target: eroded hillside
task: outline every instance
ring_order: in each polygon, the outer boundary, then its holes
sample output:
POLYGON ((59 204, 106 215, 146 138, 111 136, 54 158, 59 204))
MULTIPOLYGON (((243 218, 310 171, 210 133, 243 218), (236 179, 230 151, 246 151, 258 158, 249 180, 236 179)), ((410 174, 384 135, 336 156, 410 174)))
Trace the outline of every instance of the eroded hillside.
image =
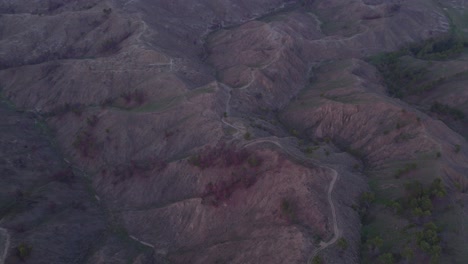
POLYGON ((24 1, 0 0, 0 91, 3 99, 14 106, 4 106, 2 124, 2 179, 5 188, 0 197, 0 254, 0 262, 53 263, 400 263, 465 263, 467 259, 466 209, 468 181, 467 104, 465 38, 466 31, 464 1, 428 1, 424 0, 388 1, 333 0, 299 1, 262 0, 134 1, 24 1), (51 157, 34 158, 35 149, 9 151, 24 139, 26 146, 45 146, 51 157), (16 163, 28 159, 44 170, 16 163), (27 126, 12 120, 26 120, 27 126))

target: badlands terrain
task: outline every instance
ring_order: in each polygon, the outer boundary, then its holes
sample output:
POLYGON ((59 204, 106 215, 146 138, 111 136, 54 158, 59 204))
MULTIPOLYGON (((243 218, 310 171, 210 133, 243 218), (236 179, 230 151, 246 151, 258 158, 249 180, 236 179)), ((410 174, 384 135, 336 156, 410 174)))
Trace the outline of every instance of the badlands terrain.
POLYGON ((0 225, 0 264, 21 263, 130 263, 135 264, 166 263, 468 263, 468 12, 462 0, 79 0, 0 0, 0 225))

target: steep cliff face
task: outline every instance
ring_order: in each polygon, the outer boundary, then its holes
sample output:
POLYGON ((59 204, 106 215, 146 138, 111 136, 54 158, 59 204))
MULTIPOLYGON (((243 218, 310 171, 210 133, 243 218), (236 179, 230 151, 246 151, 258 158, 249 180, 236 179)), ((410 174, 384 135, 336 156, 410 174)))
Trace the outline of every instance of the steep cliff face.
MULTIPOLYGON (((400 1, 294 1, 266 0, 244 1, 230 0, 172 1, 20 1, 0 0, 0 89, 2 97, 12 102, 16 108, 45 121, 62 156, 73 164, 74 171, 86 174, 87 180, 65 188, 54 187, 48 191, 57 200, 73 197, 85 204, 83 232, 72 232, 63 238, 68 244, 61 246, 51 243, 47 248, 79 263, 265 263, 302 263, 321 258, 338 263, 358 263, 362 212, 359 194, 369 190, 364 173, 377 180, 384 193, 403 187, 406 179, 430 179, 441 176, 448 189, 458 183, 465 189, 468 158, 466 139, 435 119, 435 115, 413 105, 429 105, 436 96, 444 103, 466 110, 465 88, 444 94, 442 86, 429 94, 405 98, 405 102, 388 96, 381 73, 364 58, 382 52, 393 51, 408 44, 449 34, 449 18, 440 5, 422 0, 400 1), (396 183, 380 181, 379 174, 392 179, 392 171, 409 159, 435 172, 426 178, 415 172, 396 183), (88 236, 101 237, 82 250, 71 245, 77 240, 87 243, 88 236), (87 188, 94 192, 90 197, 83 191, 87 188)), ((21 258, 30 263, 70 263, 34 250, 42 231, 30 221, 23 225, 24 232, 12 232, 22 215, 11 211, 1 211, 1 226, 13 241, 4 247, 8 261, 21 258), (18 256, 20 242, 34 246, 29 257, 18 256)), ((53 170, 40 175, 2 179, 13 188, 26 193, 28 179, 54 176, 53 170)), ((49 217, 53 212, 42 212, 42 202, 29 204, 25 212, 33 217, 49 217)), ((465 122, 446 119, 446 123, 458 132, 466 130, 465 122)), ((72 225, 78 218, 67 211, 63 225, 72 225)), ((443 64, 451 69, 465 64, 461 61, 443 64)), ((444 62, 432 62, 434 72, 444 62)), ((9 203, 7 191, 0 202, 9 203)), ((11 134, 18 138, 24 137, 20 132, 11 134)), ((41 199, 33 195, 30 200, 35 202, 41 199)), ((47 231, 44 236, 56 238, 47 231)))

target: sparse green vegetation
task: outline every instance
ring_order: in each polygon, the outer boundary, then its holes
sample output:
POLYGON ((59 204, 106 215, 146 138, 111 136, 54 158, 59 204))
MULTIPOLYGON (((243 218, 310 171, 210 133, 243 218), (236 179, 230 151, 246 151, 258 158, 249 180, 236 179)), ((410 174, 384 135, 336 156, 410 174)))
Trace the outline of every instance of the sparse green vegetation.
POLYGON ((353 167, 353 169, 357 171, 358 170, 360 169, 360 165, 358 164, 354 164, 353 167))
POLYGON ((397 136, 394 138, 394 142, 397 143, 406 142, 418 136, 416 135, 418 134, 405 133, 401 133, 401 134, 397 136))
POLYGON ((430 109, 430 111, 438 114, 451 116, 453 119, 457 120, 461 120, 465 118, 465 114, 460 110, 458 109, 445 104, 442 104, 436 101, 436 102, 433 103, 430 109))
POLYGON ((417 164, 413 163, 406 163, 403 168, 398 169, 396 173, 395 172, 394 177, 398 179, 399 178, 403 175, 409 172, 417 169, 417 164))
POLYGON ((420 59, 431 60, 441 60, 457 56, 463 51, 464 45, 463 41, 456 37, 453 31, 450 36, 430 39, 420 44, 415 44, 395 52, 380 54, 370 58, 370 62, 376 66, 384 78, 388 93, 393 96, 398 98, 402 98, 408 95, 416 94, 430 90, 446 81, 444 77, 439 78, 428 82, 427 79, 428 71, 425 67, 417 66, 411 66, 404 62, 402 58, 408 56, 420 59))
POLYGON ((416 58, 430 60, 442 60, 455 57, 459 55, 463 50, 464 44, 462 40, 458 38, 454 35, 438 38, 434 38, 427 40, 421 44, 411 45, 408 49, 411 55, 415 56, 416 58))
POLYGON ((96 153, 94 153, 97 148, 97 144, 96 139, 90 132, 84 131, 82 131, 77 134, 75 139, 73 143, 73 147, 78 150, 80 154, 84 157, 91 157, 96 153))
POLYGON ((60 116, 66 114, 70 112, 76 115, 77 116, 81 116, 83 113, 86 107, 85 105, 78 103, 69 104, 71 103, 65 103, 64 105, 55 107, 55 108, 44 114, 45 117, 58 116, 60 116))
POLYGON ((397 121, 396 128, 397 129, 399 130, 402 126, 399 122, 398 122, 397 121))
POLYGON ((298 131, 295 129, 291 129, 290 131, 291 135, 295 136, 296 138, 299 134, 298 131))
POLYGON ((382 246, 384 241, 383 240, 380 236, 375 236, 374 238, 367 240, 366 244, 368 249, 371 254, 377 254, 382 246))
POLYGON ((371 205, 375 200, 375 194, 371 192, 365 192, 361 194, 359 201, 359 206, 357 207, 359 215, 361 219, 361 222, 366 223, 370 222, 369 217, 369 209, 371 205))
POLYGON ((248 163, 250 166, 251 167, 257 167, 261 164, 261 160, 259 159, 255 156, 252 156, 248 158, 248 163))
POLYGON ((375 194, 372 192, 365 192, 361 194, 360 200, 361 202, 366 204, 368 205, 373 202, 375 201, 375 194))
POLYGON ((87 121, 88 126, 93 127, 95 127, 97 124, 99 120, 99 118, 95 115, 90 116, 92 117, 88 117, 86 121, 87 121))
POLYGON ((454 149, 455 153, 459 153, 461 149, 461 146, 458 144, 455 145, 455 151, 454 149))
POLYGON ((106 15, 107 16, 111 14, 112 12, 112 8, 106 8, 102 10, 105 16, 106 15))
POLYGON ((468 188, 468 186, 463 179, 457 179, 459 180, 455 180, 454 183, 455 188, 460 192, 463 193, 467 192, 468 188))
POLYGON ((104 52, 108 53, 112 53, 117 51, 119 47, 119 42, 117 38, 112 37, 104 41, 101 45, 101 51, 104 52))
POLYGON ((200 167, 200 155, 192 155, 188 160, 189 163, 194 166, 199 167, 200 167))
POLYGON ((323 260, 320 256, 316 255, 312 260, 312 264, 324 264, 323 260))
POLYGON ((120 94, 120 98, 122 98, 127 105, 130 104, 135 103, 138 105, 142 105, 145 101, 147 96, 145 92, 141 90, 137 89, 133 91, 127 91, 120 94))
POLYGON ((251 135, 250 132, 246 132, 244 135, 244 139, 246 140, 250 140, 251 139, 251 135))
POLYGON ((411 87, 415 87, 417 83, 424 79, 427 73, 427 69, 423 68, 416 68, 403 65, 405 64, 401 61, 400 57, 408 52, 403 51, 399 51, 401 52, 396 52, 384 54, 375 57, 370 60, 379 70, 383 76, 386 84, 388 93, 394 97, 401 98, 410 93, 411 87))
POLYGON ((395 261, 392 253, 383 253, 385 254, 381 254, 378 259, 379 263, 384 264, 391 264, 395 263, 395 261))
MULTIPOLYGON (((418 181, 411 181, 406 183, 404 196, 394 200, 385 200, 385 198, 380 196, 376 198, 373 193, 367 192, 362 194, 360 200, 360 213, 363 213, 362 222, 364 225, 362 237, 363 249, 363 263, 392 263, 390 256, 391 254, 394 263, 401 263, 401 261, 406 261, 411 264, 415 257, 420 260, 427 253, 433 258, 432 262, 436 263, 438 253, 437 240, 427 231, 426 238, 435 243, 427 245, 417 238, 423 236, 417 232, 422 232, 424 225, 432 221, 437 212, 437 205, 441 203, 446 203, 441 198, 445 197, 447 192, 441 179, 437 178, 429 184, 424 184, 418 181), (387 231, 393 230, 400 224, 400 231, 392 233, 387 231), (427 250, 417 249, 415 247, 421 248, 420 244, 427 250), (396 227, 387 227, 390 223, 396 227)), ((405 168, 414 168, 414 165, 406 164, 405 168)))
POLYGON ((280 209, 282 214, 290 221, 295 221, 296 217, 295 206, 293 202, 289 199, 284 198, 284 199, 281 200, 280 209))
POLYGON ((314 151, 319 149, 321 147, 317 146, 312 146, 314 147, 309 146, 305 148, 304 152, 307 154, 312 154, 314 151))
POLYGON ((417 244, 421 250, 427 253, 431 256, 431 263, 438 263, 439 258, 442 251, 442 248, 440 244, 441 240, 439 236, 440 229, 432 222, 430 222, 424 225, 424 229, 421 231, 416 233, 416 238, 417 244))
POLYGON ((417 181, 413 181, 406 184, 405 187, 407 194, 405 198, 401 202, 406 210, 411 212, 411 214, 419 219, 423 217, 431 216, 433 209, 433 201, 436 197, 443 198, 446 194, 446 190, 442 183, 441 179, 435 179, 428 188, 424 188, 424 187, 421 183, 417 181))
POLYGON ((337 245, 342 251, 343 251, 347 249, 348 247, 348 243, 346 239, 342 237, 339 240, 338 238, 337 245))
POLYGON ((24 243, 22 243, 18 245, 16 249, 17 253, 17 255, 20 259, 24 261, 30 256, 32 249, 32 247, 31 246, 24 243))
POLYGON ((349 153, 351 155, 357 158, 358 159, 363 159, 365 156, 361 150, 359 149, 354 149, 350 147, 346 148, 345 151, 349 153))
POLYGON ((401 254, 402 257, 408 262, 410 262, 414 257, 414 251, 408 246, 406 246, 403 250, 401 254))

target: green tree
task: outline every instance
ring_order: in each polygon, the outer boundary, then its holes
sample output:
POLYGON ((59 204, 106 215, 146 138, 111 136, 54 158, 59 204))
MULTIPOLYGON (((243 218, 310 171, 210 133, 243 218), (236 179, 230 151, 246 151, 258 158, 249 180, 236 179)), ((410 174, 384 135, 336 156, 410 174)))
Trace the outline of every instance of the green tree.
POLYGON ((424 230, 416 233, 416 240, 417 244, 421 249, 423 251, 429 254, 432 258, 431 263, 437 263, 441 253, 442 249, 440 245, 441 240, 438 233, 440 231, 436 224, 432 222, 430 222, 424 225, 424 230))
POLYGON ((361 195, 360 199, 361 203, 362 203, 366 206, 370 206, 371 203, 374 202, 375 198, 375 194, 372 192, 363 192, 361 195))
POLYGON ((439 177, 432 182, 430 187, 429 190, 431 196, 444 197, 447 193, 442 181, 439 177))
POLYGON ((382 245, 383 245, 383 239, 378 236, 375 237, 371 239, 367 242, 369 250, 373 253, 377 253, 382 245))
POLYGON ((403 252, 401 254, 402 256, 406 261, 408 263, 413 259, 414 255, 414 253, 412 249, 408 246, 406 246, 403 250, 403 252))
POLYGON ((343 251, 347 249, 348 247, 348 243, 346 239, 342 237, 339 240, 338 238, 337 244, 339 248, 343 251))
POLYGON ((394 258, 392 253, 387 253, 380 255, 378 259, 379 261, 379 263, 386 264, 393 264, 394 262, 394 258))
POLYGON ((322 264, 324 263, 322 258, 318 255, 317 255, 313 258, 312 263, 315 264, 322 264))
POLYGON ((32 249, 32 247, 23 243, 21 243, 21 244, 17 246, 16 251, 17 251, 17 255, 20 259, 24 261, 26 259, 30 256, 32 249))
POLYGON ((432 202, 429 198, 428 196, 423 196, 420 200, 421 208, 425 211, 431 211, 433 209, 432 202))

